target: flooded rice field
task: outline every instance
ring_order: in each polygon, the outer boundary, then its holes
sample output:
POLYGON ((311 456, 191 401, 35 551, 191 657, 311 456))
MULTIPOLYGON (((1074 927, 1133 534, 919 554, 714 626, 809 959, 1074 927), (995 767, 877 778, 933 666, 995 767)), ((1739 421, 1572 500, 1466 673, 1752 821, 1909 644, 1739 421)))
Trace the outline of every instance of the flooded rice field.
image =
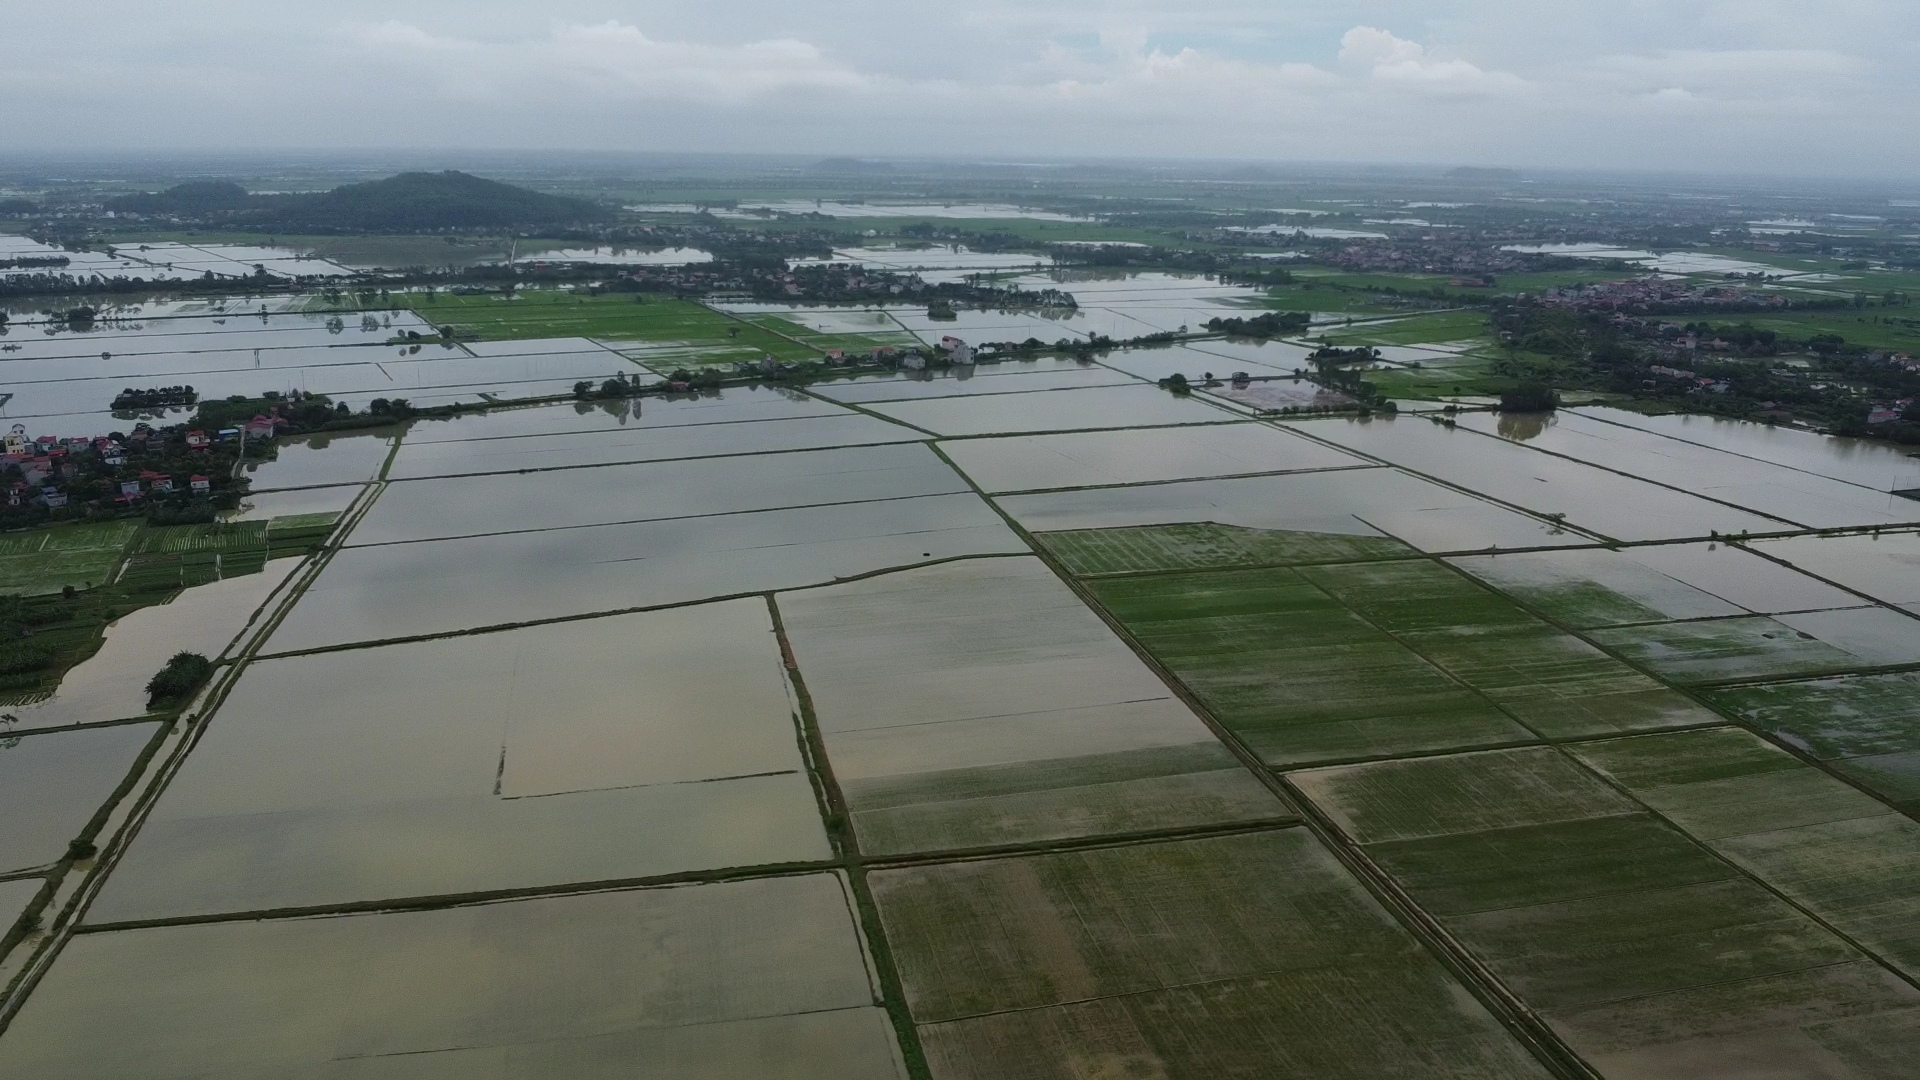
MULTIPOLYGON (((293 440, 237 466, 252 487, 215 529, 256 530, 269 551, 156 580, 42 687, 0 708, 2 1077, 585 1077, 954 1078, 1237 1075, 1502 1077, 1704 1075, 1723 1061, 1856 1080, 1896 1075, 1920 1028, 1920 908, 1908 897, 1920 834, 1920 515, 1899 452, 1782 429, 1582 407, 1545 417, 1264 417, 1324 403, 1299 344, 1226 340, 820 382, 575 401, 572 383, 669 371, 708 345, 581 338, 407 344, 408 314, 329 320, 273 302, 128 305, 86 332, 13 325, 0 377, 30 435, 93 433, 121 386, 189 381, 209 396, 320 387, 340 401, 487 402, 550 392, 556 399, 293 440), (217 662, 202 693, 150 699, 146 681, 180 650, 217 662), (1226 383, 1178 396, 1153 384, 1174 373, 1226 383)), ((747 326, 834 348, 953 333, 978 341, 1150 333, 1244 306, 1246 291, 1184 276, 1038 271, 1031 279, 1076 292, 1079 309, 1053 313, 732 305, 747 326)), ((132 516, 0 537, 6 611, 63 615, 142 574, 160 525, 132 516)), ((993 270, 997 254, 931 249, 857 256, 943 261, 928 274, 993 270)), ((44 624, 21 619, 2 676, 36 672, 44 624)), ((1455 355, 1443 347, 1395 346, 1388 363, 1455 355)))

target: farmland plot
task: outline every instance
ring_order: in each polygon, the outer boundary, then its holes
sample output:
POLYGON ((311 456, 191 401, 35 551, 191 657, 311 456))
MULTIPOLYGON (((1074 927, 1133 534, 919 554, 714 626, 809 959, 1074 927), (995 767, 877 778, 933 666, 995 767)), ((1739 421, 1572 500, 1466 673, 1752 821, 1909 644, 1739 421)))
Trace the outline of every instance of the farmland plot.
POLYGON ((94 922, 309 906, 652 876, 688 870, 823 859, 829 852, 811 784, 803 771, 791 703, 766 605, 753 599, 521 630, 259 662, 249 667, 150 816, 90 914, 94 922))
POLYGON ((162 927, 80 935, 0 1042, 0 1075, 135 1080, 182 1080, 210 1076, 297 1076, 327 1079, 485 1077, 491 1080, 542 1080, 562 1076, 801 1080, 829 1075, 857 1080, 898 1080, 906 1075, 864 957, 843 884, 836 875, 814 875, 674 888, 604 892, 419 911, 162 927))
POLYGON ((1302 575, 1388 631, 1413 650, 1495 702, 1521 722, 1548 737, 1557 738, 1714 722, 1716 715, 1589 644, 1531 616, 1510 601, 1433 561, 1415 561, 1303 568, 1302 575))
POLYGON ((1574 751, 1679 826, 1910 976, 1920 973, 1920 824, 1865 794, 1739 729, 1721 728, 1583 744, 1574 751))
POLYGON ((1597 630, 1590 636, 1653 672, 1681 683, 1706 684, 1744 679, 1775 678, 1840 673, 1879 666, 1920 662, 1920 620, 1885 608, 1865 607, 1764 617, 1757 616, 1597 630))
POLYGON ((1907 673, 1849 677, 1737 687, 1711 692, 1710 697, 1754 727, 1789 742, 1910 813, 1920 808, 1920 675, 1907 673))
POLYGON ((95 814, 125 780, 140 754, 154 740, 158 724, 147 723, 90 728, 0 739, 0 865, 0 873, 15 873, 51 864, 66 856, 69 842, 77 839, 95 814))
POLYGON ((1087 1076, 1544 1077, 1543 1069, 1302 829, 1248 835, 875 872, 870 879, 933 1074, 939 1080, 1067 1080, 1087 1076))
POLYGON ((1095 595, 1150 651, 1177 674, 1222 721, 1268 761, 1283 764, 1358 758, 1426 750, 1532 742, 1536 736, 1471 688, 1454 679, 1289 568, 1131 578, 1095 578, 1088 582, 1095 595))
POLYGON ((1370 463, 1269 425, 1255 423, 957 440, 940 444, 942 451, 985 492, 998 492, 1157 482, 1207 477, 1365 467, 1370 463))
POLYGON ((1292 816, 1067 587, 1036 559, 991 559, 960 562, 779 596, 779 607, 863 852, 889 854, 1288 817, 1292 816))
POLYGON ((1892 976, 1838 936, 1740 874, 1739 870, 1554 750, 1530 748, 1315 770, 1292 774, 1294 782, 1502 980, 1543 1016, 1571 1046, 1608 1077, 1687 1075, 1709 1068, 1740 1076, 1777 1074, 1872 1078, 1883 1076, 1876 1040, 1920 1022, 1920 991, 1892 976))

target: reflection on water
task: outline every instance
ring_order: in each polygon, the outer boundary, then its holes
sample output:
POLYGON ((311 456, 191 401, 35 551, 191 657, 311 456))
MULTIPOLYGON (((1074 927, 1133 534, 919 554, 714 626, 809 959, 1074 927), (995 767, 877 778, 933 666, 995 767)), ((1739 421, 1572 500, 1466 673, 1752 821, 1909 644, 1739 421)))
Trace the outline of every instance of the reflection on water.
POLYGON ((1501 412, 1496 429, 1500 437, 1519 442, 1529 441, 1541 435, 1552 421, 1552 413, 1527 413, 1501 412))

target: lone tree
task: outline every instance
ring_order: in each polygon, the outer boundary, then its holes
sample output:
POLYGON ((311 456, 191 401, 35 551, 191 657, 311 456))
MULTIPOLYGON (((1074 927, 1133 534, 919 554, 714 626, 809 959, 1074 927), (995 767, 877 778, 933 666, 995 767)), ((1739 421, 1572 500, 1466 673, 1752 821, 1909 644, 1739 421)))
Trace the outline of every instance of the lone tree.
POLYGON ((148 708, 155 709, 169 705, 182 703, 210 678, 214 666, 205 656, 193 652, 183 651, 175 654, 159 672, 149 680, 145 688, 149 696, 148 708))

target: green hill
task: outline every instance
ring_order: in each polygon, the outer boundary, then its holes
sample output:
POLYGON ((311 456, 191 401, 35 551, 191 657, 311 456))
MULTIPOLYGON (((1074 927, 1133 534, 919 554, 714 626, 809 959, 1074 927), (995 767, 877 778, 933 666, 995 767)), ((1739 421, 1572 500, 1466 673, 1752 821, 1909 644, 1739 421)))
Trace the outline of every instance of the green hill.
POLYGON ((561 226, 607 220, 612 211, 591 201, 542 193, 456 171, 433 173, 413 172, 373 181, 342 186, 326 192, 279 195, 250 195, 240 185, 223 181, 193 181, 160 192, 129 195, 107 201, 107 207, 117 212, 190 218, 203 222, 294 231, 331 232, 414 232, 450 229, 561 226))

